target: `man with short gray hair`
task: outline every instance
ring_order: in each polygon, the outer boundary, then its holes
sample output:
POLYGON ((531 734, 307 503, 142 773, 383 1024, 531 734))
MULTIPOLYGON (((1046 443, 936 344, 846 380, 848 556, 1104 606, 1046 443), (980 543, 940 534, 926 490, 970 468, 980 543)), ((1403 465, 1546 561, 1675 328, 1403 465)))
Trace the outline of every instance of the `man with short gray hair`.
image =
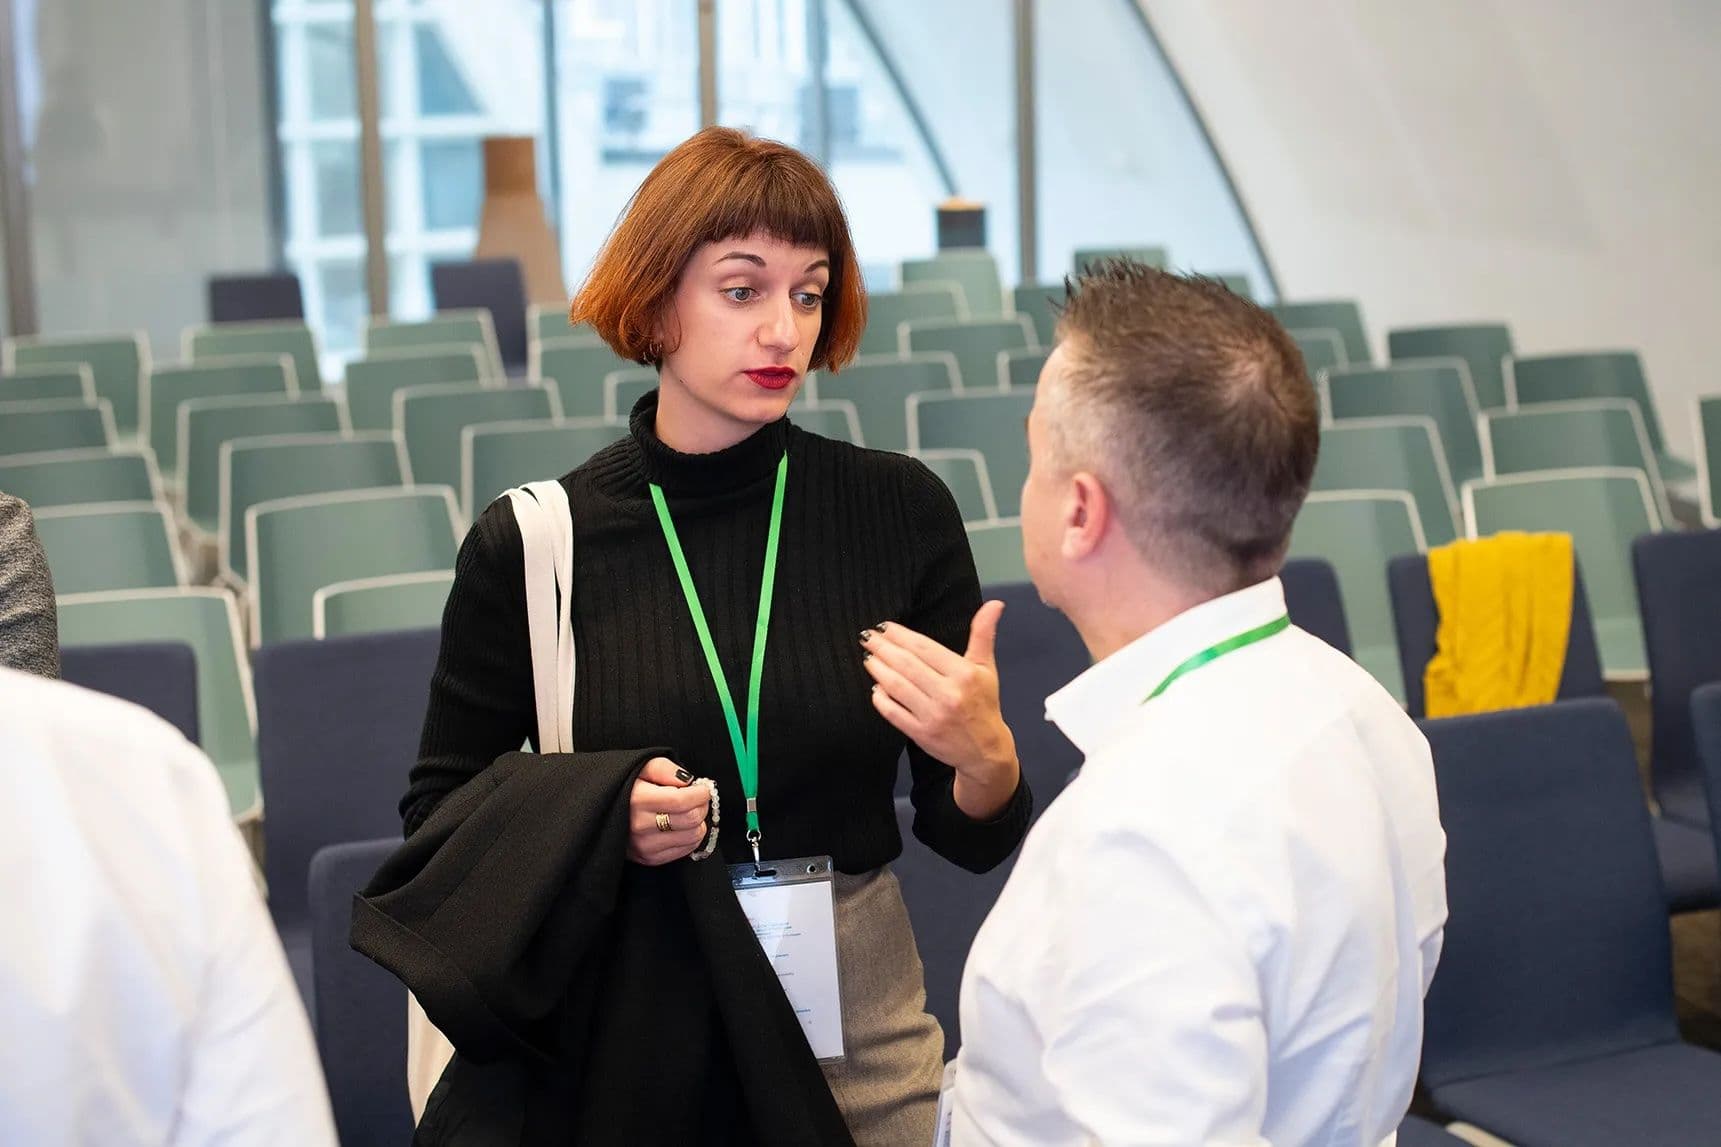
POLYGON ((1377 1144, 1390 1140, 1408 1105, 1420 1055, 1423 996, 1435 968, 1445 921, 1443 846, 1428 744, 1392 697, 1349 659, 1290 624, 1278 575, 1319 448, 1318 401, 1295 343, 1268 313, 1213 281, 1113 261, 1073 282, 1027 428, 1032 463, 1021 501, 1026 564, 1042 597, 1072 620, 1097 664, 1047 701, 1047 715, 1086 754, 1083 770, 1032 829, 1011 879, 973 946, 962 986, 962 1046, 951 1105, 955 1144, 1377 1144))

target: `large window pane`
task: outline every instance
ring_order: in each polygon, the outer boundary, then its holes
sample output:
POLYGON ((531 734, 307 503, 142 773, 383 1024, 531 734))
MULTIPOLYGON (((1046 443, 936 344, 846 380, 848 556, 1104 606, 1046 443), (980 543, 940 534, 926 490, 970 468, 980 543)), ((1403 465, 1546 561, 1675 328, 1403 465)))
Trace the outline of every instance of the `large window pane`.
POLYGON ((561 202, 551 215, 559 223, 564 271, 570 290, 584 278, 599 247, 634 190, 660 157, 698 129, 698 83, 697 13, 695 0, 555 0, 556 60, 561 202))
POLYGON ((435 309, 429 290, 428 266, 437 261, 471 258, 477 245, 483 197, 482 139, 490 135, 524 135, 537 139, 541 191, 547 184, 543 6, 541 0, 378 0, 379 52, 387 63, 382 75, 385 177, 390 189, 387 239, 391 270, 391 313, 397 318, 420 318, 435 309))
POLYGON ((324 352, 334 361, 350 357, 359 347, 361 318, 367 309, 362 270, 364 250, 352 0, 276 0, 273 10, 278 88, 280 165, 286 221, 284 248, 288 266, 300 276, 309 324, 318 332, 324 352))
POLYGON ((718 10, 720 121, 800 147, 827 168, 845 204, 865 276, 874 287, 887 288, 894 282, 898 261, 930 253, 935 243, 934 206, 946 193, 926 140, 918 134, 905 103, 905 89, 897 87, 847 0, 723 0, 718 10))
POLYGON ((475 138, 449 140, 426 140, 421 146, 421 169, 425 224, 427 231, 469 228, 478 217, 481 208, 483 176, 481 146, 475 138))
POLYGON ((257 80, 258 6, 214 0, 14 0, 19 89, 40 322, 45 333, 143 329, 162 358, 176 358, 181 328, 205 318, 205 277, 212 272, 265 267, 271 260, 264 90, 257 80))
POLYGON ((354 36, 350 15, 344 21, 307 24, 304 28, 306 94, 310 104, 308 117, 311 121, 345 123, 357 116, 356 77, 354 66, 354 36))
POLYGON ((324 322, 323 333, 326 342, 335 346, 355 348, 360 344, 362 323, 368 309, 361 259, 348 257, 326 259, 319 262, 313 288, 320 301, 324 322))
POLYGON ((309 146, 315 173, 317 210, 317 233, 319 237, 330 238, 362 235, 363 227, 361 208, 357 193, 360 184, 358 150, 348 141, 316 141, 309 146))
MULTIPOLYGON (((902 149, 910 161, 893 176, 888 165, 845 161, 837 151, 836 182, 852 215, 863 263, 886 251, 891 260, 932 253, 935 244, 932 214, 937 201, 952 193, 985 204, 988 247, 997 259, 1006 287, 1017 279, 1017 197, 1012 6, 995 0, 826 0, 831 31, 831 83, 860 83, 862 128, 902 149), (917 108, 929 142, 924 148, 906 110, 917 108), (948 189, 935 162, 950 176, 948 189)), ((1039 8, 1052 20, 1054 5, 1043 0, 1039 8)))
POLYGON ((1148 245, 1165 247, 1175 267, 1208 272, 1246 274, 1257 297, 1267 298, 1266 274, 1248 226, 1214 155, 1132 0, 1095 2, 1039 7, 1036 70, 1040 278, 1052 281, 1069 269, 1075 248, 1148 245))

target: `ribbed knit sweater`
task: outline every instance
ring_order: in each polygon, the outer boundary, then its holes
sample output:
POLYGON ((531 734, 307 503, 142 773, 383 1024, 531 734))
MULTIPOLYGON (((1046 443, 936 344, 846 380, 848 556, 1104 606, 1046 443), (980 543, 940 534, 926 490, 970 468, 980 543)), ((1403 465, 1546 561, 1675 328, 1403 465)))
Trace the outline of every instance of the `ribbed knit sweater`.
MULTIPOLYGON (((894 860, 902 848, 893 803, 895 772, 906 740, 874 711, 858 638, 862 629, 895 620, 960 651, 982 598, 956 503, 939 479, 917 460, 825 439, 779 419, 723 452, 680 454, 655 437, 656 392, 632 411, 631 433, 562 478, 574 519, 575 748, 584 751, 663 747, 682 766, 717 781, 722 806, 721 854, 731 863, 747 859, 743 794, 723 712, 650 497, 649 482, 662 487, 742 723, 776 468, 786 450, 789 459, 775 595, 761 692, 758 806, 766 858, 829 854, 841 872, 864 872, 894 860)), ((501 498, 480 515, 462 546, 446 611, 420 751, 401 810, 409 836, 443 797, 536 733, 521 540, 509 501, 501 498)), ((953 801, 954 771, 909 742, 915 836, 970 871, 985 871, 1005 858, 1025 834, 1033 801, 1025 782, 996 819, 973 821, 953 801)))

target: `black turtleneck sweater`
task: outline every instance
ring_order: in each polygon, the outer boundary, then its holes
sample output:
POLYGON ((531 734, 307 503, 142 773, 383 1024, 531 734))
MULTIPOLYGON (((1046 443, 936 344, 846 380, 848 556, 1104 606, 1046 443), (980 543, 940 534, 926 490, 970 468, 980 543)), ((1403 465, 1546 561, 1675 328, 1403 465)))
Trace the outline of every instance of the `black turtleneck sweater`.
MULTIPOLYGON (((789 458, 775 595, 761 695, 758 806, 766 858, 829 854, 840 871, 859 873, 892 861, 902 849, 892 801, 895 773, 906 739, 874 712, 858 639, 862 628, 896 620, 960 652, 982 597, 958 508, 940 480, 916 460, 821 438, 780 419, 729 449, 706 455, 679 454, 655 437, 656 392, 632 411, 630 434, 560 479, 569 496, 574 522, 575 748, 585 751, 661 747, 692 772, 717 780, 724 814, 719 845, 728 863, 751 859, 745 840, 745 803, 722 709, 650 498, 648 482, 662 487, 737 707, 744 707, 776 467, 786 449, 789 458)), ((509 501, 502 498, 478 517, 459 553, 420 749, 401 812, 410 835, 440 799, 536 733, 521 540, 509 501)), ((1032 801, 1025 781, 1000 816, 984 823, 970 818, 953 801, 953 770, 909 743, 915 835, 965 869, 984 872, 1009 855, 1027 830, 1032 801)))

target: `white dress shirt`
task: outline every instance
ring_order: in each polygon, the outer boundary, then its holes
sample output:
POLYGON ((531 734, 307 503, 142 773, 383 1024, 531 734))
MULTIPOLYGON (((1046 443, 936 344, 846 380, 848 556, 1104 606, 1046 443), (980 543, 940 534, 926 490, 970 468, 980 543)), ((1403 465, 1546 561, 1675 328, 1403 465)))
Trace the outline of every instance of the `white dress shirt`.
POLYGON ((1030 832, 1013 874, 972 947, 961 992, 962 1045, 952 1100, 955 1145, 1370 1145, 1391 1142, 1409 1101, 1419 1062, 1423 999, 1438 957, 1445 917, 1444 846, 1428 744, 1397 703, 1355 663, 1298 628, 1288 629, 1189 671, 1152 702, 1142 702, 1180 663, 1205 649, 1285 615, 1283 590, 1276 578, 1191 609, 1104 660, 1046 701, 1048 715, 1085 755, 1084 768, 1030 832))
POLYGON ((37 1147, 230 1144, 251 1147, 333 1147, 336 1135, 309 1025, 212 763, 168 724, 137 706, 76 687, 0 668, 0 992, 0 1143, 37 1147))

